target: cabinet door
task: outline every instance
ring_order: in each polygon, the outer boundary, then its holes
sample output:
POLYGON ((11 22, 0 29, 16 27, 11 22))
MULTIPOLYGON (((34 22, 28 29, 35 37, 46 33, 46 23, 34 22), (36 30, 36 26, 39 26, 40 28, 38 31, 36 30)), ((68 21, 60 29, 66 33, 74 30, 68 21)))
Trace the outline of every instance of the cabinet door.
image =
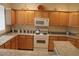
POLYGON ((34 24, 34 11, 25 11, 25 24, 35 25, 34 24))
POLYGON ((59 12, 50 12, 49 17, 50 21, 49 19, 49 26, 58 26, 59 24, 59 12))
POLYGON ((16 12, 16 18, 17 22, 16 20, 17 24, 25 24, 25 18, 24 14, 25 16, 25 11, 21 10, 17 11, 16 12))
POLYGON ((69 18, 68 17, 69 13, 67 12, 59 12, 59 25, 62 26, 68 26, 69 18))
POLYGON ((78 49, 79 47, 79 39, 76 39, 76 40, 75 44, 78 49))
POLYGON ((11 49, 16 49, 16 47, 15 38, 11 39, 11 49))
POLYGON ((12 39, 11 40, 11 49, 18 49, 18 41, 17 37, 19 36, 16 37, 12 39))
POLYGON ((27 44, 26 42, 27 46, 27 49, 33 49, 33 36, 26 36, 27 40, 27 44))
POLYGON ((20 35, 18 39, 19 40, 18 43, 18 49, 27 49, 27 40, 25 36, 26 35, 20 35))
POLYGON ((53 51, 54 49, 54 43, 53 38, 51 39, 49 39, 48 47, 48 51, 53 51))
POLYGON ((72 38, 69 38, 69 40, 76 48, 76 42, 77 44, 76 39, 72 38))
POLYGON ((27 41, 27 49, 33 49, 33 39, 28 38, 27 41))
POLYGON ((43 11, 35 11, 35 17, 47 18, 49 18, 49 12, 43 11))
POLYGON ((16 11, 15 10, 11 10, 11 23, 12 25, 16 25, 16 11))
POLYGON ((7 41, 5 44, 5 48, 8 49, 12 48, 11 47, 11 45, 10 41, 7 41))
POLYGON ((68 26, 68 13, 66 12, 50 12, 49 17, 50 18, 49 23, 50 26, 68 26))
POLYGON ((69 13, 69 26, 74 27, 79 27, 79 12, 73 12, 69 13))

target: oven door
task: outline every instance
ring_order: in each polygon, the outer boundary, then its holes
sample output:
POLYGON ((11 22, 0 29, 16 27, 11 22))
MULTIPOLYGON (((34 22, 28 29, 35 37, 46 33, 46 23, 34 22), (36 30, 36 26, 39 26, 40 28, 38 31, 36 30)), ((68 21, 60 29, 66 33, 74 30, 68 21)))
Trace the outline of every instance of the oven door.
POLYGON ((48 36, 36 36, 34 39, 34 48, 48 48, 48 36))

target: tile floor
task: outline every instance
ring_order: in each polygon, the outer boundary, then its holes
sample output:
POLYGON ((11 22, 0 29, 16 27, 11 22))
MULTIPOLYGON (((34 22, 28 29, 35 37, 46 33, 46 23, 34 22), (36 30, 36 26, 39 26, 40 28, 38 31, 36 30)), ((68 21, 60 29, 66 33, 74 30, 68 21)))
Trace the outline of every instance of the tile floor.
POLYGON ((32 51, 27 51, 28 53, 28 55, 33 56, 56 56, 58 55, 54 52, 48 52, 48 50, 46 49, 38 48, 34 48, 34 50, 32 51))
POLYGON ((58 55, 54 52, 48 52, 48 50, 46 49, 36 48, 35 47, 33 51, 27 50, 19 50, 7 49, 0 49, 0 56, 56 56, 58 55))

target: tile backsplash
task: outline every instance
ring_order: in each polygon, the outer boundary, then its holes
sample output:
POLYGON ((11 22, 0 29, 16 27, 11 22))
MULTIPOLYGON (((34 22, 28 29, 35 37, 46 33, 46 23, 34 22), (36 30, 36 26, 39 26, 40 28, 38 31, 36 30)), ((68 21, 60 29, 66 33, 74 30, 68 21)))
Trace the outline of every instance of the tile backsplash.
MULTIPOLYGON (((52 32, 69 32, 77 34, 79 34, 79 28, 71 27, 60 27, 56 26, 58 27, 54 26, 52 27, 39 27, 41 32, 49 32, 47 31, 52 32)), ((21 29, 19 30, 24 30, 35 31, 36 28, 38 28, 31 25, 18 25, 11 27, 16 30, 21 29)))

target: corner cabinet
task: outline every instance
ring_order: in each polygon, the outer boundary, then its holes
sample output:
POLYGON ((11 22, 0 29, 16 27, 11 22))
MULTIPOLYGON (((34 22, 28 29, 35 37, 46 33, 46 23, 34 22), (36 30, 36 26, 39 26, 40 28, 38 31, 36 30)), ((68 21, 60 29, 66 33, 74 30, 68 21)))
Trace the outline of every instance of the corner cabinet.
POLYGON ((2 45, 1 44, 0 48, 11 49, 18 49, 18 39, 17 41, 18 36, 15 37, 9 40, 2 45))

